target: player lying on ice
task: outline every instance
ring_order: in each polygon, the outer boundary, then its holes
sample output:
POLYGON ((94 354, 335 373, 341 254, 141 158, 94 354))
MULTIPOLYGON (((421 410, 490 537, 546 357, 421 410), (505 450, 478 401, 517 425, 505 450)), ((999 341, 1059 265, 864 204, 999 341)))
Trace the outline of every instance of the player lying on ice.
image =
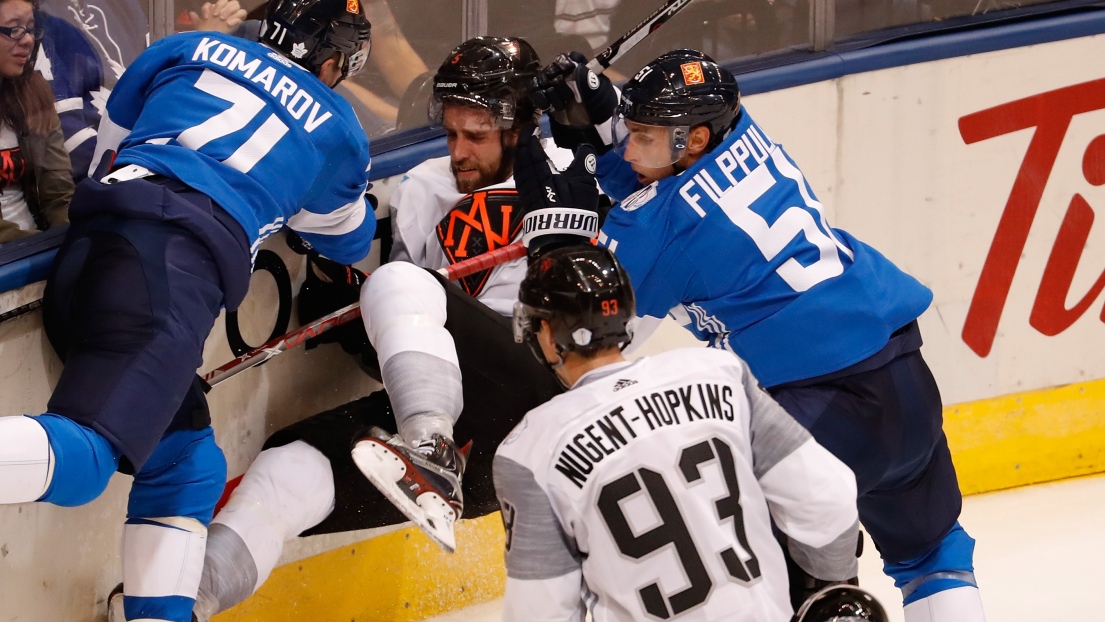
MULTIPOLYGON (((413 521, 450 550, 454 547, 453 524, 458 516, 476 517, 498 510, 491 477, 491 461, 496 446, 526 412, 562 390, 554 375, 513 340, 509 318, 525 268, 524 260, 512 261, 454 284, 443 280, 433 270, 521 238, 523 208, 511 175, 523 167, 549 175, 545 153, 528 132, 519 144, 521 128, 536 119, 525 90, 540 67, 534 50, 522 39, 476 38, 459 45, 443 62, 434 80, 432 120, 445 128, 450 156, 427 161, 411 170, 395 190, 390 205, 395 239, 390 261, 372 274, 358 295, 359 277, 350 284, 310 281, 300 293, 300 303, 313 307, 317 316, 361 298, 365 327, 345 336, 342 344, 382 374, 385 390, 276 431, 212 524, 197 612, 200 621, 243 600, 259 588, 277 564, 285 541, 298 536, 356 530, 413 521), (361 469, 378 471, 371 458, 378 455, 387 459, 376 480, 391 490, 386 497, 367 480, 361 469), (420 498, 405 487, 416 476, 427 480, 433 493, 420 498), (484 206, 489 213, 487 232, 463 224, 484 206), (388 467, 393 448, 402 459, 418 464, 401 474, 388 467), (356 445, 356 463, 350 448, 374 428, 376 436, 356 445), (467 457, 456 448, 473 441, 467 457), (401 512, 387 498, 400 500, 401 512)), ((581 160, 569 170, 581 176, 590 203, 599 196, 597 186, 581 160)), ((555 163, 566 167, 573 154, 550 148, 555 163)), ((346 268, 338 266, 333 279, 345 282, 346 268)))
POLYGON ((369 52, 370 26, 357 3, 344 0, 273 0, 268 7, 262 44, 211 32, 182 33, 155 42, 128 67, 111 93, 99 129, 93 174, 78 186, 70 210, 71 226, 47 277, 43 321, 47 335, 65 366, 43 415, 0 418, 0 504, 40 501, 68 507, 86 504, 102 494, 115 470, 134 474, 123 534, 123 617, 128 620, 189 622, 201 574, 207 529, 226 479, 226 462, 215 441, 197 372, 205 339, 222 307, 235 310, 248 290, 252 252, 262 240, 287 224, 324 254, 343 263, 359 261, 368 251, 376 222, 367 204, 368 141, 348 104, 331 89, 363 66, 369 52), (293 164, 303 175, 290 179, 283 173, 293 164))
POLYGON ((874 599, 846 582, 856 582, 858 530, 854 475, 761 389, 745 363, 728 351, 690 347, 628 362, 621 353, 632 337, 626 324, 636 316, 630 277, 606 247, 576 244, 533 256, 514 311, 515 339, 528 344, 536 359, 549 366, 569 390, 531 411, 499 447, 494 458, 494 478, 506 528, 507 580, 503 621, 583 621, 588 611, 595 620, 626 621, 656 619, 786 622, 792 619, 786 562, 772 524, 786 533, 790 555, 827 585, 826 591, 813 595, 798 619, 802 622, 827 622, 848 611, 852 621, 886 622, 885 614, 874 599))
MULTIPOLYGON (((607 79, 589 72, 578 53, 560 57, 541 75, 540 106, 589 115, 590 126, 572 129, 553 123, 553 134, 560 147, 573 148, 583 140, 600 150, 597 176, 603 191, 618 201, 600 231, 599 242, 615 252, 634 283, 638 316, 655 324, 668 313, 710 346, 737 352, 766 390, 824 446, 856 472, 860 520, 884 559, 884 570, 902 590, 906 622, 980 622, 984 617, 973 573, 973 541, 958 523, 962 500, 944 433, 939 391, 919 349, 922 342, 916 319, 930 304, 933 293, 871 247, 827 223, 822 206, 792 159, 755 123, 741 102, 735 76, 698 51, 682 50, 666 53, 640 70, 619 95, 607 79)), ((792 602, 818 585, 792 564, 792 602)))

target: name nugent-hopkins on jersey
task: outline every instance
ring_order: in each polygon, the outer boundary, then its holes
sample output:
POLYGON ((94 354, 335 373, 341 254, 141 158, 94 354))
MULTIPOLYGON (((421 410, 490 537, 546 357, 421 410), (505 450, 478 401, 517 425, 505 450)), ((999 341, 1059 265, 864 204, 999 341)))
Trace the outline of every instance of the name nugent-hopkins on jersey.
POLYGON ((587 611, 604 622, 656 619, 744 622, 788 622, 791 616, 786 565, 772 529, 773 520, 788 537, 788 546, 807 572, 826 580, 847 580, 858 572, 855 551, 858 528, 854 476, 759 387, 744 362, 729 352, 693 347, 601 367, 584 374, 569 391, 532 410, 497 449, 492 469, 507 532, 504 621, 584 620, 587 611))
POLYGON ((687 425, 697 421, 720 420, 733 422, 736 411, 731 400, 735 390, 731 385, 715 383, 692 383, 687 385, 635 397, 628 403, 618 405, 579 429, 560 453, 555 468, 579 488, 583 487, 596 464, 638 438, 634 425, 652 430, 669 425, 687 425))

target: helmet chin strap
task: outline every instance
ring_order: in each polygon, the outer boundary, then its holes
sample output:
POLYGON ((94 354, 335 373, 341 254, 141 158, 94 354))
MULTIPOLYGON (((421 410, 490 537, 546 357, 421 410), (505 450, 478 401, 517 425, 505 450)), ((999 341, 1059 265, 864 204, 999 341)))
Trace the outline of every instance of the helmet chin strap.
POLYGON ((571 388, 562 376, 557 371, 562 369, 565 363, 565 360, 561 352, 558 348, 556 353, 557 359, 556 363, 549 362, 547 358, 545 360, 546 367, 552 371, 557 380, 566 390, 571 388))

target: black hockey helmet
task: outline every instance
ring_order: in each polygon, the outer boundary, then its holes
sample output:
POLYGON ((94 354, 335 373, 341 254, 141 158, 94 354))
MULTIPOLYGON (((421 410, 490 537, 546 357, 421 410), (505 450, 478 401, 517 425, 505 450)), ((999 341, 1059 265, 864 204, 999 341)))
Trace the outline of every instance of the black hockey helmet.
POLYGON ((429 119, 432 124, 439 125, 442 120, 442 111, 444 103, 454 103, 488 109, 498 129, 508 129, 536 119, 536 112, 527 95, 527 87, 540 68, 540 60, 532 46, 522 38, 484 37, 472 38, 462 43, 453 50, 434 75, 432 96, 429 109, 429 119))
POLYGON ((589 245, 574 245, 554 249, 534 259, 530 264, 520 287, 519 298, 514 307, 514 336, 516 342, 528 344, 540 361, 546 360, 535 337, 542 319, 549 322, 558 354, 562 357, 565 352, 576 352, 586 355, 611 346, 625 347, 632 340, 626 324, 635 317, 635 299, 628 274, 610 251, 604 247, 589 245))
POLYGON ((262 21, 259 40, 278 50, 283 55, 317 75, 323 63, 336 52, 343 54, 342 79, 353 76, 363 68, 370 52, 371 28, 360 0, 269 0, 265 17, 262 21))
POLYGON ((880 603, 869 593, 855 586, 846 584, 837 584, 826 587, 808 598, 796 615, 796 622, 888 622, 889 618, 880 603))
POLYGON ((686 141, 690 130, 699 126, 707 126, 712 134, 706 149, 712 149, 722 142, 736 124, 740 108, 740 96, 738 84, 733 74, 713 61, 710 57, 698 51, 684 49, 665 53, 644 67, 623 87, 615 118, 616 142, 619 152, 623 154, 628 137, 623 121, 645 125, 671 128, 671 161, 656 164, 656 169, 678 161, 686 147, 686 141))

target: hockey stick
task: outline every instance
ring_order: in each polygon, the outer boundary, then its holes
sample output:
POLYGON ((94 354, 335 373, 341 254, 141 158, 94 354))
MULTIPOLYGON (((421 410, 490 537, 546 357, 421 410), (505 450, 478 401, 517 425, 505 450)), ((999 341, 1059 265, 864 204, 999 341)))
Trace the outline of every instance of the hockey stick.
POLYGON ((667 0, 663 5, 636 26, 627 32, 587 63, 587 67, 596 74, 600 74, 621 58, 640 42, 659 28, 693 0, 667 0))
POLYGON ((32 312, 42 306, 42 299, 37 299, 30 302, 0 314, 0 323, 32 312))
MULTIPOLYGON (((245 370, 258 365, 289 349, 339 326, 346 324, 360 318, 360 303, 356 302, 333 312, 248 352, 204 375, 203 379, 209 386, 213 386, 245 370)), ((521 241, 505 246, 437 270, 439 274, 451 280, 455 280, 524 256, 526 251, 521 241)))

